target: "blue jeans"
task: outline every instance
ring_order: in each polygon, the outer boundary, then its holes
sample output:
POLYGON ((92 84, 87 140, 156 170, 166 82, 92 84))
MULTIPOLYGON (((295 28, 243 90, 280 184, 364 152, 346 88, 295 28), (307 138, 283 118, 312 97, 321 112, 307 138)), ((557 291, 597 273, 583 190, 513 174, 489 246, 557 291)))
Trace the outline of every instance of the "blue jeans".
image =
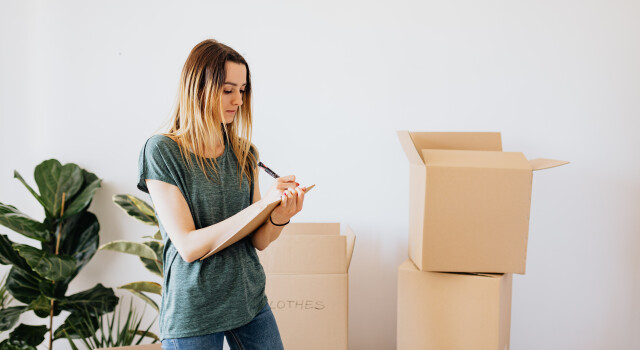
POLYGON ((231 350, 284 350, 277 325, 269 304, 268 304, 247 324, 231 330, 200 336, 166 339, 162 340, 162 350, 223 350, 223 338, 226 337, 229 346, 231 350))

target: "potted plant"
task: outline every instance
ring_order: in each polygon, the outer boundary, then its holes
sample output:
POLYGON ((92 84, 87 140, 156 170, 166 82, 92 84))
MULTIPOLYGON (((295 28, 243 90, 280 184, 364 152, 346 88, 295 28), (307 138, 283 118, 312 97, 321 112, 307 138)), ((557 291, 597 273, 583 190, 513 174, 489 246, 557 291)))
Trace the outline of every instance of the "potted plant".
POLYGON ((12 266, 6 280, 6 289, 11 296, 23 304, 0 309, 0 331, 11 331, 9 338, 0 343, 0 349, 33 349, 43 341, 45 334, 49 331, 49 349, 52 349, 53 340, 67 336, 85 337, 90 335, 74 333, 74 327, 87 321, 95 324, 102 315, 113 311, 119 300, 112 290, 98 283, 95 287, 72 295, 66 293, 70 283, 95 254, 99 244, 99 223, 97 217, 87 210, 101 181, 97 176, 72 163, 62 165, 58 160, 50 159, 41 163, 35 168, 34 177, 39 193, 29 186, 18 172, 14 171, 14 177, 19 180, 43 207, 45 216, 41 223, 11 205, 0 203, 0 225, 33 240, 33 244, 18 244, 11 241, 7 235, 0 234, 0 264, 12 266), (49 318, 49 325, 16 325, 21 314, 32 311, 40 318, 49 318), (63 324, 54 332, 51 321, 63 311, 70 312, 63 324))

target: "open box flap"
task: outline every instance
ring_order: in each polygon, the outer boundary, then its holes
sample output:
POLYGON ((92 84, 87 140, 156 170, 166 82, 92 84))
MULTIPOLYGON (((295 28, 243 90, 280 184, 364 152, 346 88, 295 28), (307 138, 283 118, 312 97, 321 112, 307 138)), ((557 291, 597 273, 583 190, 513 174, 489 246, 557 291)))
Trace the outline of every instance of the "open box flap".
POLYGON ((546 169, 555 167, 567 164, 569 163, 568 161, 554 160, 552 159, 539 158, 530 160, 529 161, 533 171, 546 169))
POLYGON ((345 225, 345 234, 347 238, 346 247, 347 261, 346 268, 345 272, 348 272, 350 265, 354 248, 355 244, 355 235, 354 233, 348 225, 345 225))
POLYGON ((522 153, 518 152, 485 151, 465 150, 443 150, 423 149, 422 151, 426 166, 431 167, 479 168, 502 169, 521 169, 529 171, 532 168, 530 164, 522 153))
POLYGON ((410 136, 416 150, 429 149, 454 150, 500 151, 502 151, 501 134, 498 132, 409 132, 410 136))
POLYGON ((397 131, 397 135, 404 151, 410 163, 415 164, 423 164, 422 158, 415 146, 408 131, 397 131))
POLYGON ((293 234, 298 235, 340 235, 340 224, 338 223, 293 223, 286 225, 280 235, 289 235, 293 234))

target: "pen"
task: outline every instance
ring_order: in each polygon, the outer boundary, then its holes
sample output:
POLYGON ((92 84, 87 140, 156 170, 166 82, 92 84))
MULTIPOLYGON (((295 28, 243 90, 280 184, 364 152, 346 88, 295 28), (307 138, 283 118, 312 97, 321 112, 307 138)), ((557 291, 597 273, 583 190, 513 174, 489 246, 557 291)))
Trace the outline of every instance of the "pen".
POLYGON ((274 178, 279 178, 279 175, 278 175, 270 169, 264 164, 261 161, 260 163, 259 161, 258 166, 264 169, 268 174, 274 178))

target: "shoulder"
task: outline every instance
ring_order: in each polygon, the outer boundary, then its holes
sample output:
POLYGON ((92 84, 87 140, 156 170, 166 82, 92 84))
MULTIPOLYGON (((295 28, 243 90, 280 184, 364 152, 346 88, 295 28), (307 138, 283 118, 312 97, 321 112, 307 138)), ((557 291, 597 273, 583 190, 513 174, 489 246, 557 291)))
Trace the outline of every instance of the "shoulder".
POLYGON ((164 155, 180 155, 180 149, 176 141, 169 137, 161 134, 156 134, 147 139, 142 150, 142 152, 149 156, 164 155))
POLYGON ((176 141, 165 135, 160 134, 156 134, 147 139, 145 144, 145 148, 160 148, 162 149, 169 148, 173 149, 178 147, 176 141))
POLYGON ((250 146, 250 151, 257 159, 259 154, 259 153, 257 148, 253 142, 250 146))

